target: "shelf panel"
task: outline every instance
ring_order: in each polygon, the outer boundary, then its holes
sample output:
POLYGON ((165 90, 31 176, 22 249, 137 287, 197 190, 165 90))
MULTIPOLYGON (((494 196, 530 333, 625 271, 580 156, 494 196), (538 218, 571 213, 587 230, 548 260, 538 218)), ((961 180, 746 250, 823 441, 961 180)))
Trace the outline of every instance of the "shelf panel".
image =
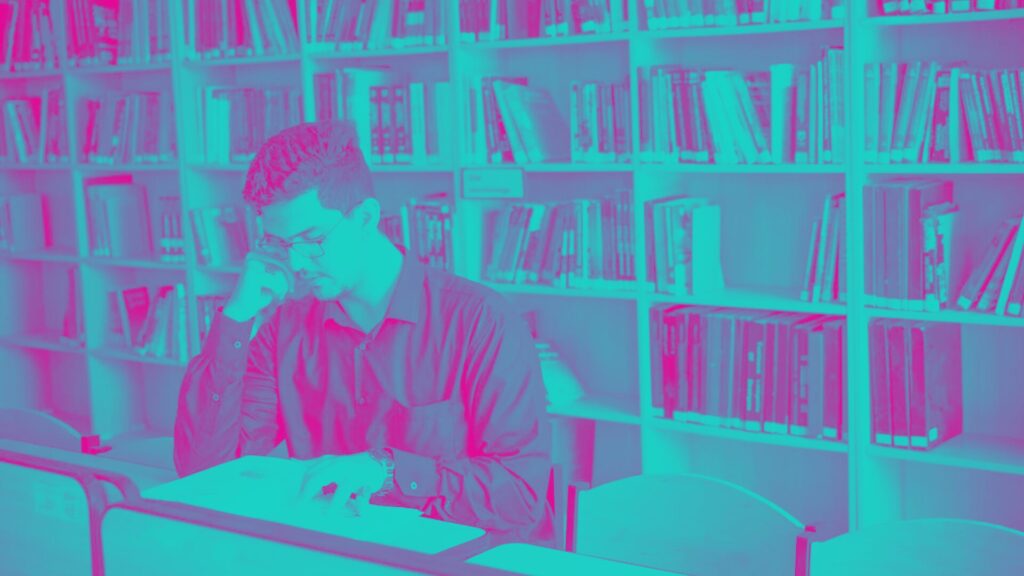
POLYGON ((942 174, 956 175, 995 174, 1024 175, 1024 164, 1016 163, 968 163, 946 164, 911 164, 866 164, 864 169, 869 174, 908 174, 912 175, 919 174, 923 175, 942 174))
POLYGON ((870 445, 868 453, 876 457, 984 471, 1020 475, 1024 475, 1024 439, 965 434, 952 439, 929 451, 922 451, 870 445))
POLYGON ((737 429, 703 425, 655 417, 646 419, 654 428, 707 437, 719 438, 738 441, 825 452, 840 453, 846 453, 850 450, 845 442, 828 441, 795 436, 746 431, 737 429))
POLYGON ((197 59, 186 58, 182 62, 183 67, 198 69, 204 68, 238 66, 255 66, 269 64, 286 64, 291 63, 298 64, 301 59, 299 55, 295 54, 289 54, 285 55, 279 55, 261 56, 197 59))
POLYGON ((584 163, 548 163, 518 164, 511 163, 507 164, 489 164, 460 166, 464 169, 484 170, 491 169, 513 169, 518 168, 528 173, 606 173, 610 172, 619 173, 627 173, 634 170, 634 165, 625 163, 612 164, 584 163))
POLYGON ((847 165, 809 164, 737 164, 733 165, 713 164, 700 164, 694 163, 688 164, 666 163, 639 163, 637 171, 646 171, 684 173, 739 174, 844 174, 847 169, 847 165))
POLYGON ((825 31, 843 31, 845 26, 844 20, 821 20, 823 21, 761 24, 730 26, 710 26, 668 29, 669 30, 642 31, 637 35, 641 39, 668 39, 710 37, 725 37, 769 34, 774 35, 784 35, 802 32, 825 31))
POLYGON ((593 299, 636 300, 640 295, 634 283, 621 283, 621 288, 617 289, 605 288, 600 289, 580 288, 562 288, 540 285, 499 283, 495 282, 478 281, 499 292, 506 293, 529 295, 573 297, 593 299))
POLYGON ((597 397, 585 397, 577 401, 562 405, 549 405, 547 410, 548 414, 582 419, 623 424, 639 425, 642 420, 639 414, 626 410, 622 406, 630 401, 635 404, 635 400, 597 397))
POLYGON ((99 65, 95 64, 89 65, 69 67, 68 72, 73 75, 84 75, 105 74, 128 73, 165 72, 170 72, 172 68, 172 63, 169 61, 165 62, 138 63, 111 65, 99 65))
POLYGON ((186 263, 162 262, 156 261, 99 257, 94 256, 84 259, 84 263, 101 267, 115 267, 145 269, 175 271, 186 271, 186 263))
POLYGON ((581 45, 622 42, 629 41, 630 33, 618 32, 620 33, 609 33, 554 37, 517 39, 489 41, 485 40, 476 42, 459 42, 459 48, 466 50, 492 50, 518 48, 554 48, 566 46, 577 46, 581 45))
POLYGON ((29 334, 20 334, 8 336, 0 336, 0 344, 32 349, 58 352, 79 353, 85 353, 84 346, 76 346, 62 342, 61 337, 50 334, 31 333, 29 334))
POLYGON ((183 368, 187 365, 187 361, 177 360, 166 358, 160 358, 152 356, 144 356, 130 351, 108 348, 97 348, 89 350, 89 354, 96 357, 116 360, 129 361, 144 364, 172 367, 179 367, 183 368))
POLYGON ((865 312, 869 317, 880 318, 888 318, 932 322, 941 322, 962 324, 996 326, 1024 328, 1024 318, 997 315, 993 313, 984 313, 956 310, 944 310, 936 312, 927 312, 896 310, 877 308, 866 308, 865 312))
POLYGON ((18 72, 11 72, 5 69, 0 75, 0 80, 9 80, 34 79, 59 76, 66 71, 62 68, 60 69, 53 69, 33 70, 18 72))
POLYGON ((0 257, 11 260, 22 260, 46 262, 77 263, 81 260, 76 254, 67 252, 61 252, 49 250, 42 250, 40 251, 4 251, 0 252, 0 257))
POLYGON ((453 167, 444 165, 422 165, 400 164, 369 164, 370 171, 374 173, 448 173, 453 172, 453 167))
POLYGON ((312 58, 326 60, 380 58, 395 58, 440 55, 447 55, 449 50, 447 46, 428 45, 393 48, 371 48, 363 50, 344 49, 338 50, 322 45, 311 44, 308 48, 306 55, 312 58))
POLYGON ((845 304, 810 302, 802 301, 794 294, 778 289, 728 288, 722 292, 711 294, 693 296, 653 293, 653 286, 650 291, 640 296, 650 304, 681 304, 749 309, 842 316, 847 315, 847 308, 845 304))
POLYGON ((52 172, 72 170, 72 166, 70 162, 60 163, 41 163, 37 162, 17 163, 9 163, 5 162, 0 164, 0 171, 54 171, 52 172))
POLYGON ((116 163, 108 164, 86 163, 76 163, 75 168, 78 170, 89 173, 98 172, 109 172, 113 171, 122 172, 145 172, 168 171, 175 171, 179 170, 179 164, 176 160, 175 162, 143 163, 116 163))
POLYGON ((1020 9, 1012 10, 995 10, 942 14, 910 15, 878 16, 869 18, 865 21, 870 25, 881 28, 890 27, 927 25, 932 24, 954 24, 963 23, 1024 20, 1024 10, 1020 9))

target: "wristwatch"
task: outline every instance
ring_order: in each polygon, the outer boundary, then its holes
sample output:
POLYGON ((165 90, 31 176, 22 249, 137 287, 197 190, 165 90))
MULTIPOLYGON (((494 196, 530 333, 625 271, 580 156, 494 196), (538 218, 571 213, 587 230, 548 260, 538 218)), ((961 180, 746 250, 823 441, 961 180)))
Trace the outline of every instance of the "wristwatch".
POLYGON ((387 494, 393 491, 395 486, 394 477, 395 462, 392 452, 385 447, 380 449, 374 449, 369 451, 370 456, 375 459, 378 463, 382 465, 385 471, 385 478, 381 489, 376 492, 375 495, 382 496, 387 494))

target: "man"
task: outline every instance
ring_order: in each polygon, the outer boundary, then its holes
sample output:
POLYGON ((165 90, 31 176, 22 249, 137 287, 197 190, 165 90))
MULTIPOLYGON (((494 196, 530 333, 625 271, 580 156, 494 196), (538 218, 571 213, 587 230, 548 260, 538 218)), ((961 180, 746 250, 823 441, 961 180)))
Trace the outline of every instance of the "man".
POLYGON ((243 198, 262 215, 264 231, 257 254, 250 254, 233 293, 216 319, 200 354, 189 362, 180 396, 175 428, 174 458, 178 475, 186 475, 243 455, 266 455, 284 439, 291 457, 309 462, 301 496, 309 499, 332 493, 332 505, 397 505, 422 509, 426 516, 477 526, 514 538, 542 542, 552 538, 551 511, 546 498, 550 468, 550 436, 539 362, 528 328, 502 296, 478 284, 426 266, 399 250, 379 230, 380 206, 373 193, 371 178, 351 124, 334 121, 296 125, 265 142, 248 170, 243 198), (289 290, 287 277, 265 259, 285 261, 308 296, 278 304, 289 290), (250 341, 257 317, 266 318, 250 341))

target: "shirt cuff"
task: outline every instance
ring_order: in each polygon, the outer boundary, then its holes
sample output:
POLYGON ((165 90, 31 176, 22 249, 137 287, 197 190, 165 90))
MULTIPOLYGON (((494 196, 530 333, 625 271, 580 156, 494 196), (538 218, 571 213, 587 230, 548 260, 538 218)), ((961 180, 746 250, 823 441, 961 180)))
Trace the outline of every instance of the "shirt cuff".
POLYGON ((208 350, 212 350, 218 370, 223 377, 217 380, 224 381, 231 381, 244 374, 247 364, 249 342, 254 319, 246 322, 237 322, 219 313, 214 319, 205 346, 208 350))
POLYGON ((415 454, 401 450, 389 448, 394 457, 395 465, 394 474, 395 490, 406 496, 425 497, 434 497, 439 495, 440 489, 440 475, 436 459, 415 454))

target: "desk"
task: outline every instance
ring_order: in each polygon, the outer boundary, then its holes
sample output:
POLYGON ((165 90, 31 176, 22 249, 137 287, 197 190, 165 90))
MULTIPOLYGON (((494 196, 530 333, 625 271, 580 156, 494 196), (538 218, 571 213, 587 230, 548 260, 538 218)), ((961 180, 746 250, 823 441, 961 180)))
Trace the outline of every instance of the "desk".
POLYGON ((583 574, 590 576, 681 576, 677 573, 649 568, 527 544, 511 543, 498 546, 469 559, 467 563, 475 565, 490 567, 530 576, 557 576, 583 574))
POLYGON ((434 554, 483 536, 486 532, 481 529, 423 517, 418 509, 371 505, 364 515, 359 517, 346 516, 341 510, 324 511, 319 502, 309 502, 297 505, 294 499, 299 491, 305 468, 303 461, 265 456, 245 456, 166 484, 142 491, 143 498, 183 503, 244 517, 272 522, 426 554, 434 554))

